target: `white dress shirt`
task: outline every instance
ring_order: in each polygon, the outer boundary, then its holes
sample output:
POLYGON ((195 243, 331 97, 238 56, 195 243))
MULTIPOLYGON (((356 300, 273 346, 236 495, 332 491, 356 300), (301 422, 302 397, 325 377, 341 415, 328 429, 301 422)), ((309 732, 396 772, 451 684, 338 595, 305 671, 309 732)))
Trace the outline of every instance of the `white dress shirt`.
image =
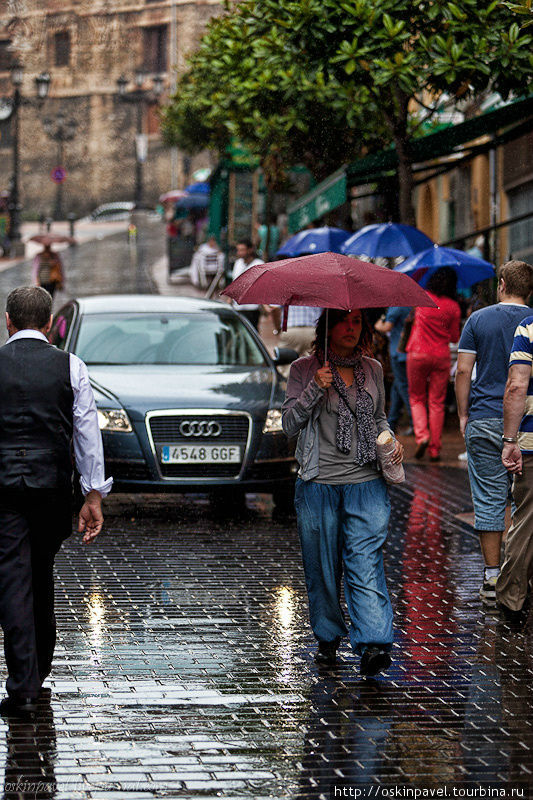
MULTIPOLYGON (((73 405, 73 443, 76 466, 80 476, 80 484, 84 496, 91 490, 96 490, 104 497, 110 492, 113 481, 112 477, 105 480, 105 473, 102 438, 98 422, 96 405, 86 366, 84 362, 75 355, 70 352, 70 381, 74 396, 73 405)), ((7 340, 6 345, 19 339, 26 338, 37 339, 48 343, 46 336, 36 329, 25 329, 17 332, 7 340)))
MULTIPOLYGON (((259 265, 264 263, 263 259, 256 258, 247 264, 243 258, 238 258, 234 263, 232 274, 232 279, 234 280, 253 266, 259 265)), ((232 301, 233 307, 237 310, 255 310, 260 307, 256 304, 245 304, 239 305, 236 301, 232 301)))

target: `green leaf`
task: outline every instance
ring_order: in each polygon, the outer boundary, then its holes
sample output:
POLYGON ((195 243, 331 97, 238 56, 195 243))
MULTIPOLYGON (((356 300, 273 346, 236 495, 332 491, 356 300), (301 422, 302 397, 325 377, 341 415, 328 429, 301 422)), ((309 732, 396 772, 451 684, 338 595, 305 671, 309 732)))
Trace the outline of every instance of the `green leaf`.
POLYGON ((509 32, 509 39, 511 43, 515 43, 518 38, 520 31, 519 25, 516 22, 511 25, 509 32))
POLYGON ((344 67, 346 74, 350 75, 354 73, 356 69, 357 65, 356 60, 352 59, 345 63, 344 67))

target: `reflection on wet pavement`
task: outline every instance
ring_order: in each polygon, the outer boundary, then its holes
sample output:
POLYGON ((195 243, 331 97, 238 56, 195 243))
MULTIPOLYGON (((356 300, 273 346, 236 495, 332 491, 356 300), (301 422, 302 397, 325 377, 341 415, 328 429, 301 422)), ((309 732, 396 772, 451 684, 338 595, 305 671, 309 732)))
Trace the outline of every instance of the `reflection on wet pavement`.
POLYGON ((60 636, 51 686, 53 698, 32 723, 11 722, 6 728, 5 783, 38 778, 48 786, 41 796, 60 798, 212 797, 327 798, 333 784, 413 783, 437 786, 450 782, 529 780, 533 766, 532 640, 530 623, 516 631, 500 617, 483 614, 478 597, 480 560, 473 531, 453 516, 469 503, 464 472, 453 469, 411 467, 408 484, 393 491, 393 522, 387 553, 387 569, 396 612, 394 663, 385 679, 360 680, 357 660, 344 644, 337 669, 320 671, 312 660, 315 646, 309 631, 304 587, 294 519, 273 519, 269 497, 249 498, 248 513, 238 522, 217 517, 205 497, 117 496, 108 502, 106 530, 95 547, 83 548, 73 535, 58 558, 57 608, 60 636))
MULTIPOLYGON (((466 474, 462 469, 410 465, 407 484, 392 491, 393 516, 385 563, 395 611, 396 633, 393 664, 386 677, 372 681, 359 679, 358 660, 344 644, 337 669, 320 671, 313 661, 315 646, 307 621, 307 604, 294 519, 274 517, 268 496, 249 497, 247 513, 221 518, 204 497, 116 496, 107 501, 107 528, 93 547, 84 548, 73 535, 57 559, 57 608, 59 639, 51 680, 51 701, 42 697, 34 720, 0 722, 0 761, 6 798, 217 798, 328 798, 333 784, 413 783, 438 787, 445 782, 529 781, 533 772, 533 647, 531 622, 520 628, 482 611, 478 595, 481 561, 474 532, 456 516, 471 510, 466 474)), ((162 253, 161 227, 148 225, 133 251, 121 235, 66 251, 69 294, 151 291, 150 263, 162 253)), ((29 280, 29 265, 0 272, 0 302, 12 287, 29 280)))

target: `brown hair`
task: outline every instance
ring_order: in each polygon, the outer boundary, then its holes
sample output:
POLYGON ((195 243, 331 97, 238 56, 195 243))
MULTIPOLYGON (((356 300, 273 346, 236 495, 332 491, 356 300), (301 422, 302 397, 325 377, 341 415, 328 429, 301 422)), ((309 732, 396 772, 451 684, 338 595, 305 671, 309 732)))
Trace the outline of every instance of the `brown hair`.
POLYGON ((526 300, 533 290, 533 266, 523 261, 516 260, 512 260, 502 265, 498 271, 498 278, 505 280, 505 291, 507 295, 520 297, 526 300))
POLYGON ((49 321, 52 310, 52 297, 44 288, 32 286, 30 287, 20 287, 12 290, 8 296, 6 304, 6 310, 14 327, 18 330, 31 329, 42 330, 49 321))
MULTIPOLYGON (((312 346, 314 354, 319 350, 324 350, 326 335, 326 316, 328 321, 327 327, 328 337, 332 329, 350 313, 350 310, 336 309, 324 309, 321 314, 316 324, 315 332, 316 336, 312 346)), ((363 354, 372 356, 371 346, 372 342, 372 331, 365 314, 361 309, 362 322, 362 326, 360 338, 356 349, 360 349, 363 354)))

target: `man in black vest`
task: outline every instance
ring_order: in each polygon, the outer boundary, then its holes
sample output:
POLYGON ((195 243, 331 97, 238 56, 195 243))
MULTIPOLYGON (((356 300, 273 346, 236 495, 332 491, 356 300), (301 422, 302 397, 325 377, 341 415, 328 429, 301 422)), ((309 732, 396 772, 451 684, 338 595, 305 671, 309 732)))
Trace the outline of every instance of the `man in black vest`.
POLYGON ((42 287, 22 287, 12 291, 7 299, 6 320, 9 338, 0 351, 0 621, 4 634, 4 650, 9 675, 6 684, 8 695, 0 704, 1 714, 24 714, 33 711, 44 680, 50 672, 56 637, 53 573, 54 558, 62 542, 72 531, 72 445, 85 501, 80 511, 78 529, 85 543, 93 541, 103 526, 101 502, 111 488, 112 479, 105 480, 102 443, 94 398, 85 364, 75 356, 59 350, 48 343, 46 336, 51 326, 52 297, 42 287))

